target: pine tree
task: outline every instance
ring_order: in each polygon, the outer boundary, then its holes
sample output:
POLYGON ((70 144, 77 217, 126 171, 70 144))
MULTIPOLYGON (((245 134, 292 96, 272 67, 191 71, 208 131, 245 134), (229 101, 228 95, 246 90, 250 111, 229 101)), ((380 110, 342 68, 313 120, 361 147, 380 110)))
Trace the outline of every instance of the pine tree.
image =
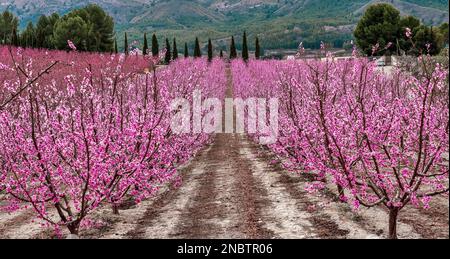
POLYGON ((178 58, 178 51, 175 37, 173 40, 173 58, 172 56, 173 60, 179 59, 178 58))
POLYGON ((196 38, 195 42, 194 57, 196 58, 200 58, 202 56, 199 42, 198 38, 196 38))
POLYGON ((117 38, 115 38, 114 43, 114 53, 117 54, 118 54, 118 51, 117 38))
POLYGON ((129 50, 128 41, 127 33, 125 32, 124 47, 124 51, 125 55, 128 55, 129 54, 129 50))
POLYGON ((143 50, 143 54, 144 56, 148 54, 148 44, 147 35, 148 34, 144 33, 144 41, 143 50))
POLYGON ((237 52, 235 44, 234 36, 232 36, 230 48, 230 59, 234 59, 237 58, 237 52))
POLYGON ((169 64, 171 60, 171 49, 170 44, 168 39, 166 37, 166 46, 165 61, 166 64, 169 64))
POLYGON ((211 62, 213 58, 213 48, 211 39, 209 39, 208 42, 208 61, 211 62))
POLYGON ((255 57, 258 61, 260 58, 261 51, 258 37, 256 37, 255 46, 255 57))
POLYGON ((185 43, 184 53, 184 57, 187 58, 189 57, 188 45, 189 44, 185 43))
POLYGON ((154 56, 158 56, 159 54, 159 47, 157 38, 155 34, 153 34, 152 39, 152 55, 154 56))
POLYGON ((220 54, 219 55, 221 59, 224 57, 223 52, 223 50, 220 50, 220 54))
POLYGON ((244 61, 248 61, 249 57, 248 47, 247 42, 247 36, 245 30, 244 32, 243 39, 242 56, 242 57, 244 61))

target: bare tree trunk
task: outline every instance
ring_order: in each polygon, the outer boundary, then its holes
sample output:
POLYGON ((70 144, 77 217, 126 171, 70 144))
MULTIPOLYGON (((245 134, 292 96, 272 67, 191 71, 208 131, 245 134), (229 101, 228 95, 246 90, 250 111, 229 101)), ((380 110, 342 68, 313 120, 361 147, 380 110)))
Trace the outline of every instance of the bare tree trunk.
POLYGON ((119 215, 120 213, 119 212, 119 208, 118 204, 113 204, 112 206, 112 210, 114 215, 119 215))
POLYGON ((71 239, 78 239, 79 237, 79 222, 75 222, 68 224, 67 227, 70 232, 70 235, 66 238, 71 239))
POLYGON ((389 239, 398 239, 397 232, 397 222, 399 211, 399 209, 397 208, 391 208, 389 211, 389 239))
POLYGON ((337 185, 339 200, 342 202, 344 202, 344 200, 342 199, 344 196, 345 195, 344 190, 339 184, 335 184, 337 185))

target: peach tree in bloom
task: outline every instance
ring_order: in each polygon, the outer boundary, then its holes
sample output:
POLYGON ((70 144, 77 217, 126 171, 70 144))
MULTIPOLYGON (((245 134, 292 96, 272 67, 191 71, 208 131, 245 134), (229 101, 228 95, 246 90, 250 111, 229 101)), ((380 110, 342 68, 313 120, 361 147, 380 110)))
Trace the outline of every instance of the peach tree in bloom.
POLYGON ((163 183, 180 181, 176 167, 191 158, 198 149, 208 142, 209 136, 205 134, 174 135, 170 129, 170 100, 199 88, 208 96, 222 97, 225 79, 223 63, 217 60, 210 64, 201 59, 195 60, 185 59, 175 62, 168 68, 155 69, 157 61, 137 56, 91 54, 72 52, 64 52, 0 48, 0 190, 7 195, 9 211, 32 207, 40 221, 57 228, 64 227, 77 236, 81 225, 88 223, 87 216, 98 207, 110 204, 116 214, 120 204, 128 199, 138 202, 151 196, 163 183), (214 75, 215 80, 210 80, 209 75, 214 75))
MULTIPOLYGON (((389 210, 389 238, 397 238, 397 221, 400 211, 409 204, 427 209, 433 197, 437 195, 448 197, 448 182, 449 122, 448 97, 443 89, 448 87, 448 72, 437 63, 431 71, 425 66, 422 74, 416 77, 396 71, 389 75, 378 72, 374 63, 358 57, 347 60, 337 60, 328 55, 325 61, 309 60, 281 62, 273 61, 250 62, 246 64, 241 61, 233 61, 232 68, 236 94, 244 98, 251 97, 269 98, 276 97, 282 100, 280 108, 280 130, 278 142, 270 147, 278 155, 288 169, 305 172, 314 176, 315 180, 307 188, 313 192, 326 187, 329 180, 337 186, 340 199, 351 204, 356 210, 361 206, 369 207, 384 206, 389 210)), ((423 56, 420 61, 427 62, 428 56, 423 56)))

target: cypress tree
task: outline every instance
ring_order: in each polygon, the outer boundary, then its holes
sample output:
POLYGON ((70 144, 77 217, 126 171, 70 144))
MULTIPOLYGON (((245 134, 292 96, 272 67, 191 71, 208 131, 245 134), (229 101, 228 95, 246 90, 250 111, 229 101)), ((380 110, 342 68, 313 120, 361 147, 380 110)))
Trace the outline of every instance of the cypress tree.
POLYGON ((169 64, 171 60, 171 50, 169 41, 166 37, 166 46, 165 61, 166 64, 169 64))
POLYGON ((188 46, 186 42, 185 44, 184 53, 184 57, 186 58, 190 57, 189 56, 188 46))
POLYGON ((118 54, 118 51, 117 38, 115 38, 114 43, 114 53, 117 54, 118 54))
POLYGON ((144 39, 143 54, 144 56, 148 54, 148 44, 147 35, 148 34, 144 33, 144 39))
POLYGON ((219 55, 221 59, 225 56, 223 56, 223 51, 221 49, 220 51, 220 55, 219 55))
POLYGON ((242 56, 242 57, 244 61, 248 61, 249 57, 248 47, 247 42, 247 36, 245 30, 244 32, 243 39, 242 56))
POLYGON ((237 52, 235 44, 234 36, 232 36, 230 48, 230 59, 234 59, 237 58, 237 52))
POLYGON ((260 58, 260 51, 261 53, 259 41, 258 37, 256 37, 255 48, 255 57, 258 61, 260 58))
POLYGON ((199 42, 198 38, 196 38, 195 42, 194 57, 197 58, 201 57, 202 56, 199 42))
POLYGON ((13 28, 11 38, 11 44, 14 46, 18 47, 19 45, 19 41, 17 33, 17 29, 15 28, 13 28))
POLYGON ((157 38, 155 34, 153 34, 152 39, 152 55, 154 56, 158 56, 159 54, 159 47, 157 38))
POLYGON ((208 42, 208 61, 211 62, 213 58, 213 48, 211 39, 209 39, 208 42))
POLYGON ((173 40, 173 58, 172 56, 173 60, 179 59, 178 58, 178 51, 175 37, 173 40))
POLYGON ((127 33, 125 32, 124 47, 124 51, 125 55, 128 55, 129 54, 129 50, 127 33))

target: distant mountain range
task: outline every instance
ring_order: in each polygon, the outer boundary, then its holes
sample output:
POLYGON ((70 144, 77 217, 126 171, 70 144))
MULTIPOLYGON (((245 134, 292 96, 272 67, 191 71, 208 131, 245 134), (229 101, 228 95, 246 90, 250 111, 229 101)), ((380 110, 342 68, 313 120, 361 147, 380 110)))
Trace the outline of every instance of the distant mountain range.
POLYGON ((419 18, 426 24, 437 25, 449 21, 448 1, 438 0, 338 0, 192 0, 96 0, 89 1, 80 0, 0 0, 0 11, 7 9, 13 12, 20 17, 22 26, 31 21, 36 21, 41 14, 50 14, 54 12, 64 14, 72 9, 94 3, 100 5, 115 18, 119 41, 126 30, 132 39, 141 39, 143 32, 153 33, 157 32, 160 37, 176 37, 181 41, 192 42, 196 35, 205 43, 208 37, 214 38, 216 44, 225 47, 230 35, 240 35, 245 29, 251 37, 256 35, 260 37, 265 48, 295 48, 299 41, 304 41, 311 47, 316 46, 323 40, 339 45, 343 42, 350 39, 355 24, 364 11, 369 5, 380 2, 386 2, 390 3, 400 10, 403 15, 413 15, 419 18))

